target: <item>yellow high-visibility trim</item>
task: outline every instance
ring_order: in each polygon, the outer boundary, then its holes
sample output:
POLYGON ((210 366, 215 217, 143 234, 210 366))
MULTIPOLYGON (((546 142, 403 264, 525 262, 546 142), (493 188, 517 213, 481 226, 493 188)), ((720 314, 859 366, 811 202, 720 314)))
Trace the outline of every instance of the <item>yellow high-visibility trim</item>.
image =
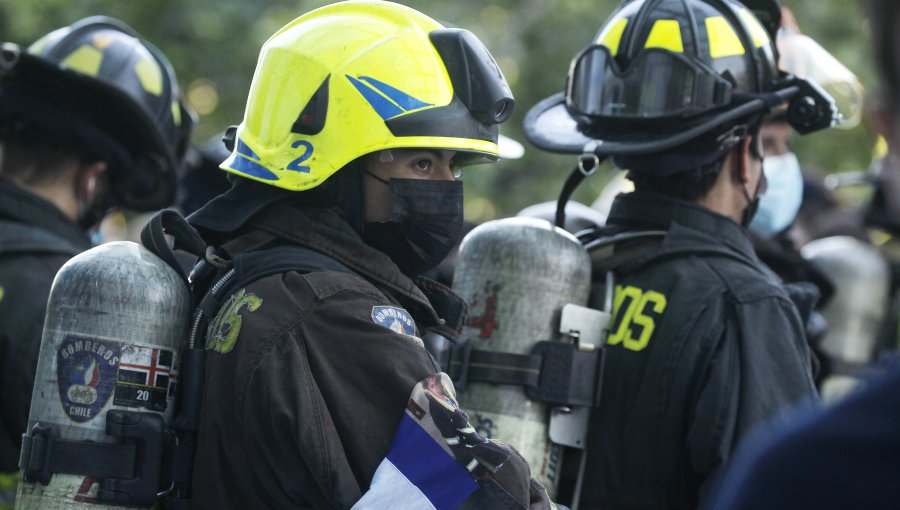
POLYGON ((680 53, 684 52, 682 35, 680 30, 680 26, 677 20, 657 20, 654 24, 643 48, 661 48, 680 53))
POLYGON ((173 121, 176 126, 181 126, 181 110, 177 101, 172 101, 171 108, 173 117, 173 121))
POLYGON ((162 95, 163 82, 162 72, 158 64, 149 57, 145 57, 138 61, 134 70, 143 88, 149 93, 158 96, 162 95))
POLYGON ((755 46, 758 48, 770 43, 771 40, 767 31, 760 22, 750 11, 743 7, 739 12, 740 17, 747 26, 755 46))
POLYGON ((717 58, 741 55, 745 55, 745 49, 733 27, 724 17, 720 16, 707 18, 705 21, 710 49, 710 57, 717 58))
MULTIPOLYGON (((879 135, 873 148, 873 159, 877 159, 879 160, 887 156, 889 149, 887 142, 884 136, 879 135)), ((0 299, 2 299, 2 288, 0 288, 0 299)))
POLYGON ((610 25, 608 25, 598 37, 597 42, 598 43, 605 46, 609 49, 612 56, 616 56, 618 51, 622 36, 628 22, 628 18, 622 18, 610 25))
POLYGON ((103 53, 99 50, 89 45, 84 45, 77 49, 63 60, 62 64, 72 69, 91 76, 96 76, 102 63, 103 53))

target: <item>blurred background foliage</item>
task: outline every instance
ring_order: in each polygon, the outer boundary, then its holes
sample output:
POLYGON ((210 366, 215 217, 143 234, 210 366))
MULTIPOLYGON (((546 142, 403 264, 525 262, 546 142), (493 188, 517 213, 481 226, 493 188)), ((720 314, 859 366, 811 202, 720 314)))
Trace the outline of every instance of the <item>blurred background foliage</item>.
MULTIPOLYGON (((244 104, 260 46, 270 34, 303 12, 331 2, 319 0, 78 0, 0 0, 0 40, 28 44, 43 34, 88 15, 105 14, 123 20, 164 51, 175 68, 184 93, 201 118, 194 140, 199 144, 241 120, 244 104)), ((590 41, 618 2, 612 0, 411 0, 403 2, 449 24, 465 27, 477 34, 497 59, 516 95, 517 107, 512 119, 502 126, 502 132, 526 145, 526 154, 522 159, 501 161, 497 166, 476 168, 466 173, 467 216, 474 222, 511 215, 530 204, 554 199, 575 162, 574 156, 547 154, 527 144, 522 133, 522 120, 529 107, 546 96, 562 90, 570 59, 590 41)), ((856 0, 786 0, 782 3, 793 9, 803 32, 817 41, 860 77, 868 95, 877 90, 867 39, 866 27, 856 0)), ((867 119, 858 127, 796 138, 795 149, 804 168, 824 174, 868 168, 876 135, 867 119)), ((573 198, 590 205, 615 170, 608 166, 585 183, 573 198)))

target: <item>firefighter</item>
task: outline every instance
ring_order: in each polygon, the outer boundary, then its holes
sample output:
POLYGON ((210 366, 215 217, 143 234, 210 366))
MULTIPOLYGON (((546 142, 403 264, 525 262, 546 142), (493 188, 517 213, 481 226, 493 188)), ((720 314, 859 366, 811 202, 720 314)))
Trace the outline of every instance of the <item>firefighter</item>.
MULTIPOLYGON (((900 385, 900 366, 894 358, 885 374, 860 391, 822 413, 813 412, 794 417, 792 421, 775 425, 746 446, 734 459, 715 496, 710 498, 705 508, 737 510, 762 508, 773 509, 824 510, 850 508, 863 508, 875 510, 895 508, 900 500, 900 487, 896 482, 896 474, 900 464, 900 445, 896 431, 900 421, 900 408, 895 404, 900 385)), ((896 154, 900 137, 897 132, 900 121, 900 38, 895 27, 900 20, 900 4, 887 0, 867 1, 876 59, 884 80, 884 107, 877 115, 892 152, 896 154)))
POLYGON ((100 16, 87 18, 50 33, 26 49, 10 43, 3 44, 0 62, 0 291, 0 465, 5 487, 15 493, 20 441, 26 426, 48 295, 55 273, 69 258, 91 247, 91 236, 108 210, 121 207, 142 211, 154 210, 170 204, 175 196, 175 172, 186 147, 194 120, 180 99, 176 77, 164 55, 121 21, 100 16))
POLYGON ((459 422, 458 405, 449 397, 445 406, 430 405, 425 393, 426 379, 441 372, 419 338, 431 331, 455 339, 466 307, 449 289, 419 276, 440 262, 457 241, 463 227, 461 166, 498 159, 498 125, 510 116, 514 98, 494 60, 474 35, 462 29, 447 29, 416 10, 390 2, 362 1, 331 4, 304 14, 275 33, 262 47, 242 123, 233 132, 233 151, 220 167, 233 175, 234 185, 188 219, 226 257, 263 255, 289 247, 311 267, 267 275, 232 294, 208 329, 205 383, 193 480, 193 502, 199 508, 402 508, 426 503, 452 509, 465 500, 479 508, 549 508, 546 492, 530 478, 527 464, 510 447, 495 442, 487 465, 479 455, 453 456, 457 437, 440 428, 454 422, 469 445, 484 442, 459 422))
MULTIPOLYGON (((635 191, 615 197, 605 229, 580 237, 589 250, 609 239, 619 239, 610 259, 593 250, 595 280, 613 269, 615 288, 600 402, 591 416, 584 473, 580 482, 580 508, 695 509, 713 474, 728 460, 735 445, 757 425, 786 406, 818 400, 811 373, 811 358, 799 312, 775 275, 757 259, 746 230, 766 189, 760 125, 768 110, 815 86, 778 74, 773 40, 780 14, 776 2, 739 2, 735 0, 634 0, 622 2, 600 30, 594 42, 576 56, 570 68, 566 91, 536 104, 526 118, 526 135, 542 149, 582 154, 575 175, 594 172, 601 158, 610 156, 634 184, 635 191)), ((796 123, 806 132, 834 124, 834 108, 829 97, 817 89, 802 101, 815 106, 823 117, 796 123)))

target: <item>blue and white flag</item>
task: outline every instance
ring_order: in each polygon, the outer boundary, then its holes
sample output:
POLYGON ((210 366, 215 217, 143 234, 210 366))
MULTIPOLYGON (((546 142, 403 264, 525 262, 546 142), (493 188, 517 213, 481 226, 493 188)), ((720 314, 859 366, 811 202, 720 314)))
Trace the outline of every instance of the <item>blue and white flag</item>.
POLYGON ((491 480, 493 475, 509 457, 511 450, 502 443, 491 441, 478 434, 469 424, 467 416, 458 406, 449 378, 444 374, 435 374, 421 382, 415 387, 389 453, 377 469, 369 490, 351 509, 356 510, 399 508, 414 510, 454 510, 479 489, 480 482, 491 480))

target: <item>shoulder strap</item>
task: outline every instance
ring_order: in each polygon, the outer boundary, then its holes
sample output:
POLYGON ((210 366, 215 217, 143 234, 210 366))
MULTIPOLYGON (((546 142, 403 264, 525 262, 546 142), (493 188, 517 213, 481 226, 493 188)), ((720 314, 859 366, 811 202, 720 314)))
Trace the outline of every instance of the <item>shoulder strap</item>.
POLYGON ((642 255, 648 254, 652 250, 659 247, 663 242, 667 233, 665 230, 628 231, 612 234, 604 234, 601 229, 599 236, 587 235, 580 238, 584 247, 591 257, 593 272, 603 272, 614 271, 622 265, 642 255))
MULTIPOLYGON (((277 245, 235 255, 231 260, 231 267, 211 283, 199 303, 198 311, 207 322, 217 315, 225 299, 240 288, 268 276, 288 272, 308 273, 327 270, 357 275, 356 272, 329 256, 309 248, 293 245, 277 245)), ((206 329, 192 332, 192 341, 198 342, 206 329)))
POLYGON ((322 253, 309 248, 293 245, 279 245, 249 252, 241 253, 234 256, 232 260, 234 275, 215 293, 222 298, 229 296, 232 292, 253 282, 271 275, 289 272, 310 273, 325 270, 357 275, 355 271, 334 259, 322 253))
POLYGON ((651 230, 647 231, 627 231, 609 235, 590 236, 581 239, 584 246, 591 256, 594 271, 614 271, 626 265, 629 269, 647 264, 692 256, 720 257, 730 259, 752 267, 756 267, 753 261, 731 250, 715 246, 693 247, 678 247, 662 251, 654 250, 661 246, 667 234, 664 230, 651 230))
POLYGON ((85 249, 62 237, 45 230, 17 222, 6 220, 0 220, 0 254, 35 253, 52 253, 73 256, 82 252, 85 249))
POLYGON ((180 274, 186 283, 188 280, 187 272, 177 260, 173 248, 169 246, 165 234, 169 234, 173 236, 176 246, 202 259, 207 255, 207 244, 199 234, 178 211, 167 209, 159 212, 151 218, 141 231, 141 242, 145 247, 163 260, 180 274))

